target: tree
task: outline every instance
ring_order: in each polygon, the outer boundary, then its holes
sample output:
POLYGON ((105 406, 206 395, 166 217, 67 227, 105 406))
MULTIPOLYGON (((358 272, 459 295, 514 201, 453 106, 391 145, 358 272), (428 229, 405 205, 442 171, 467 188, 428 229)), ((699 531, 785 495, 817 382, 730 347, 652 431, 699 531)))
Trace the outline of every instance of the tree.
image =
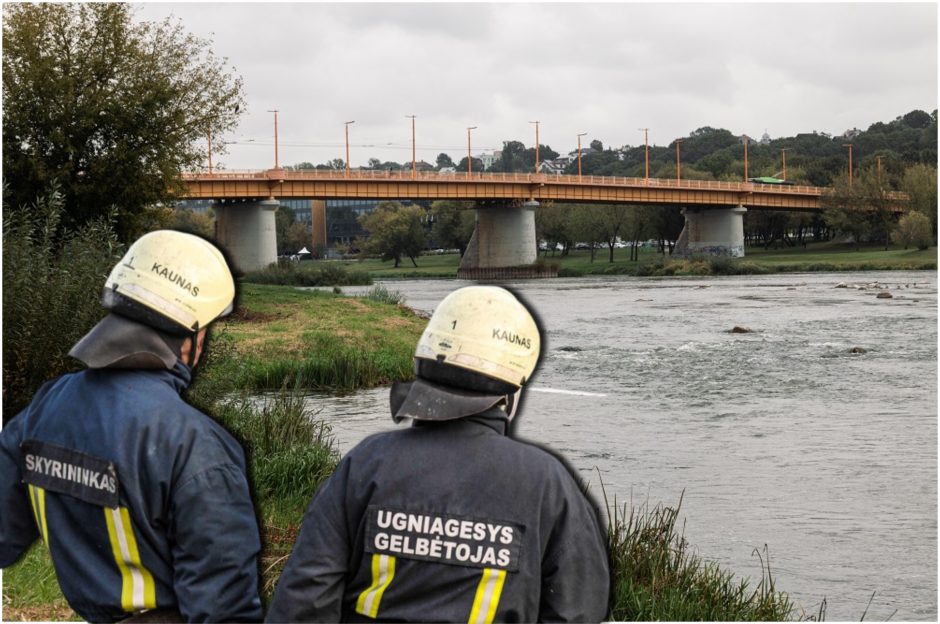
MULTIPOLYGON (((245 106, 241 79, 228 72, 224 61, 213 56, 211 44, 186 33, 177 21, 133 23, 131 5, 113 3, 7 4, 3 8, 3 167, 11 202, 18 207, 27 205, 56 179, 63 194, 67 227, 79 226, 116 208, 116 228, 125 241, 140 234, 139 218, 153 205, 169 202, 181 187, 179 171, 196 168, 206 161, 206 137, 220 137, 235 126, 239 110, 245 106)), ((224 149, 219 140, 213 145, 217 153, 224 149)))
POLYGON ((591 151, 600 152, 604 150, 602 141, 595 139, 590 142, 590 147, 591 151))
POLYGON ((901 217, 894 232, 898 242, 906 249, 913 244, 920 250, 925 250, 929 248, 934 238, 934 232, 929 218, 920 212, 912 211, 901 217))
POLYGON ((924 164, 915 164, 905 170, 900 182, 900 190, 907 193, 910 197, 909 209, 919 212, 928 217, 935 238, 937 233, 938 195, 937 167, 924 164))
POLYGON ((275 213, 275 234, 277 251, 278 255, 282 255, 296 253, 298 249, 292 249, 288 242, 288 233, 291 226, 294 223, 295 217, 293 210, 283 205, 279 205, 275 213))
POLYGON ((500 157, 491 166, 490 171, 499 172, 520 172, 526 169, 525 153, 526 151, 524 144, 518 141, 504 141, 500 157))
POLYGON ((449 155, 445 153, 440 153, 437 157, 436 162, 438 169, 441 169, 449 167, 454 167, 454 163, 449 155))
POLYGON ((847 175, 843 175, 836 179, 832 187, 821 197, 824 219, 827 225, 840 232, 853 238, 857 251, 860 247, 861 240, 871 236, 873 229, 872 221, 864 204, 864 199, 858 194, 855 184, 849 184, 847 175))
POLYGON ((398 269, 402 255, 412 259, 413 266, 418 267, 415 259, 425 247, 426 242, 422 219, 425 215, 423 209, 416 205, 405 206, 395 201, 386 201, 379 204, 373 212, 359 217, 359 222, 369 234, 369 238, 361 244, 361 248, 368 253, 380 254, 383 260, 394 260, 394 267, 398 269))
POLYGON ((432 203, 430 214, 433 224, 431 232, 431 237, 435 244, 444 248, 457 248, 462 258, 472 236, 476 222, 476 217, 472 202, 462 202, 447 200, 440 200, 432 203))
POLYGON ((586 243, 590 251, 590 262, 594 262, 597 249, 606 238, 605 223, 605 216, 601 206, 593 205, 579 205, 559 204, 555 207, 565 210, 569 225, 570 236, 575 239, 578 244, 586 243))
POLYGON ((312 228, 310 223, 306 222, 294 222, 288 227, 285 238, 287 253, 295 254, 305 247, 307 247, 309 251, 314 252, 312 241, 312 228))
MULTIPOLYGON (((482 172, 486 169, 482 160, 474 157, 472 160, 472 172, 477 173, 482 172)), ((456 166, 456 172, 467 172, 467 157, 463 157, 456 166)))
POLYGON ((213 215, 209 212, 197 212, 186 209, 175 209, 173 212, 173 221, 169 227, 173 229, 198 235, 204 238, 212 238, 215 234, 215 220, 213 215))
POLYGON ((562 256, 566 256, 573 241, 571 232, 570 211, 567 206, 550 204, 536 208, 535 221, 538 239, 546 241, 554 256, 557 244, 563 245, 562 256))

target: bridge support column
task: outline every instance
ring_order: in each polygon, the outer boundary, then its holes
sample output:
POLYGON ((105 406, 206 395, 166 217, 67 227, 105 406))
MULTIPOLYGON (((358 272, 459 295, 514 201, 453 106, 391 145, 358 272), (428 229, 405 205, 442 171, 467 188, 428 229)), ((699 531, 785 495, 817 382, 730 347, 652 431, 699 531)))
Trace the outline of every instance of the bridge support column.
POLYGON ((236 269, 241 272, 260 270, 277 261, 275 212, 280 203, 276 199, 250 202, 212 205, 216 215, 216 239, 221 247, 227 252, 236 269))
POLYGON ((550 276, 548 268, 537 266, 537 244, 535 228, 535 208, 539 205, 534 200, 521 205, 505 202, 478 206, 476 210, 477 217, 475 229, 458 269, 458 279, 520 279, 550 276))
POLYGON ((681 212, 685 217, 685 225, 676 243, 674 254, 682 256, 693 256, 697 255, 716 256, 745 257, 744 242, 743 219, 746 209, 741 205, 731 209, 717 208, 706 209, 686 208, 681 212))

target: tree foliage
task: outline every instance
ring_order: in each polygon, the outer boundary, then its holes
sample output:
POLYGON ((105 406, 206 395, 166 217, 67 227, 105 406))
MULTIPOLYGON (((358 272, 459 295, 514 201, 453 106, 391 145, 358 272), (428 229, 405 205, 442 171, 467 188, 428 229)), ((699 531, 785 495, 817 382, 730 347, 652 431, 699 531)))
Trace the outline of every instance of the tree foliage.
POLYGON ((934 237, 937 237, 938 187, 937 170, 935 166, 924 164, 916 164, 904 171, 899 187, 910 196, 909 208, 925 215, 929 220, 934 237))
POLYGON ((134 238, 142 229, 138 217, 154 204, 169 201, 179 187, 179 170, 193 169, 205 162, 207 136, 218 137, 235 125, 239 110, 245 106, 241 83, 211 51, 211 45, 189 34, 176 21, 133 23, 131 5, 114 3, 36 4, 7 3, 3 8, 3 166, 11 201, 15 207, 26 206, 55 180, 61 189, 66 226, 80 226, 116 208, 116 224, 123 239, 134 238))
POLYGON ((455 167, 454 162, 448 154, 442 152, 437 156, 436 163, 438 169, 441 169, 449 167, 455 167))
POLYGON ((370 237, 360 245, 366 253, 378 254, 385 260, 394 260, 394 267, 398 267, 403 256, 410 258, 414 266, 418 266, 415 259, 425 247, 426 241, 422 220, 425 215, 423 209, 415 205, 403 206, 400 202, 386 201, 379 204, 373 212, 359 217, 359 221, 370 237))
POLYGON ((295 219, 294 211, 283 205, 279 205, 275 212, 275 235, 277 251, 277 255, 293 254, 301 248, 293 249, 288 240, 288 232, 295 219))
POLYGON ((895 230, 894 235, 898 243, 903 244, 906 250, 910 245, 914 245, 918 250, 926 250, 933 243, 935 234, 930 219, 921 212, 911 211, 901 217, 895 230))
POLYGON ((435 245, 449 249, 454 248, 458 249, 461 256, 465 253, 476 223, 475 213, 472 202, 463 202, 447 200, 440 200, 432 203, 430 214, 433 224, 431 232, 431 237, 435 245))
POLYGON ((214 216, 209 212, 197 212, 186 209, 173 209, 172 221, 168 227, 172 229, 194 234, 204 238, 213 238, 215 234, 215 221, 214 216))
POLYGON ((878 234, 877 226, 880 218, 875 215, 871 203, 874 199, 870 196, 871 190, 870 185, 857 182, 850 183, 848 176, 844 175, 836 179, 833 185, 821 199, 824 210, 824 219, 828 226, 843 234, 852 238, 856 245, 856 249, 860 249, 860 243, 866 240, 876 238, 878 234))

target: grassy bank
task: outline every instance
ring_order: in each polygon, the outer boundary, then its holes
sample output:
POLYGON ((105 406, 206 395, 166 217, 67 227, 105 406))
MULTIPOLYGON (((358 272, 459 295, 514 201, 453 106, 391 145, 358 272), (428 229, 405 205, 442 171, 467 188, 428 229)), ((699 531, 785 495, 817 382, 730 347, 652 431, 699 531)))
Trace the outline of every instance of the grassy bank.
MULTIPOLYGON (((922 251, 894 246, 885 251, 882 246, 864 246, 856 252, 854 244, 834 243, 810 243, 805 250, 800 247, 765 250, 759 247, 747 247, 744 259, 710 259, 686 260, 664 256, 650 247, 640 248, 638 261, 630 261, 630 249, 614 249, 614 262, 609 262, 608 250, 604 248, 598 251, 592 263, 589 250, 572 250, 567 256, 539 254, 545 261, 559 264, 559 277, 576 277, 586 275, 622 275, 645 276, 757 274, 787 272, 833 272, 879 270, 928 270, 937 268, 937 248, 922 251)), ((348 269, 366 272, 375 279, 396 279, 455 278, 460 258, 455 254, 419 256, 417 269, 409 264, 394 268, 392 262, 383 262, 376 259, 335 261, 348 269)))
POLYGON ((290 287, 242 284, 237 312, 216 324, 209 364, 200 374, 200 385, 224 385, 230 390, 272 390, 301 381, 309 389, 343 391, 411 378, 414 347, 426 323, 407 308, 391 305, 369 297, 355 298, 322 291, 305 291, 290 287))

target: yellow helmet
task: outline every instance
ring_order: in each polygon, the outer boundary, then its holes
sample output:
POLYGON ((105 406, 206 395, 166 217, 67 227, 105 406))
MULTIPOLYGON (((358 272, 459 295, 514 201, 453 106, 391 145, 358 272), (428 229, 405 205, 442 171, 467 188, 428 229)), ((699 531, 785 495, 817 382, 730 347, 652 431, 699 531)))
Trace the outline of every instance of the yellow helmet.
POLYGON ((170 230, 160 230, 146 234, 133 243, 122 259, 112 270, 105 284, 102 302, 105 308, 163 330, 178 334, 197 332, 218 318, 232 312, 235 291, 233 277, 222 253, 212 244, 194 235, 170 230))
POLYGON ((419 341, 415 355, 416 381, 393 386, 390 398, 393 417, 396 422, 406 417, 421 420, 450 420, 481 413, 495 406, 502 406, 510 421, 518 408, 521 390, 533 373, 539 359, 541 340, 538 326, 526 307, 509 291, 496 286, 471 286, 454 291, 438 305, 419 341))
POLYGON ((535 321, 524 305, 510 291, 494 286, 469 286, 453 292, 438 305, 418 343, 415 356, 416 360, 426 360, 467 370, 508 384, 517 389, 525 384, 535 369, 540 354, 540 333, 535 321))

